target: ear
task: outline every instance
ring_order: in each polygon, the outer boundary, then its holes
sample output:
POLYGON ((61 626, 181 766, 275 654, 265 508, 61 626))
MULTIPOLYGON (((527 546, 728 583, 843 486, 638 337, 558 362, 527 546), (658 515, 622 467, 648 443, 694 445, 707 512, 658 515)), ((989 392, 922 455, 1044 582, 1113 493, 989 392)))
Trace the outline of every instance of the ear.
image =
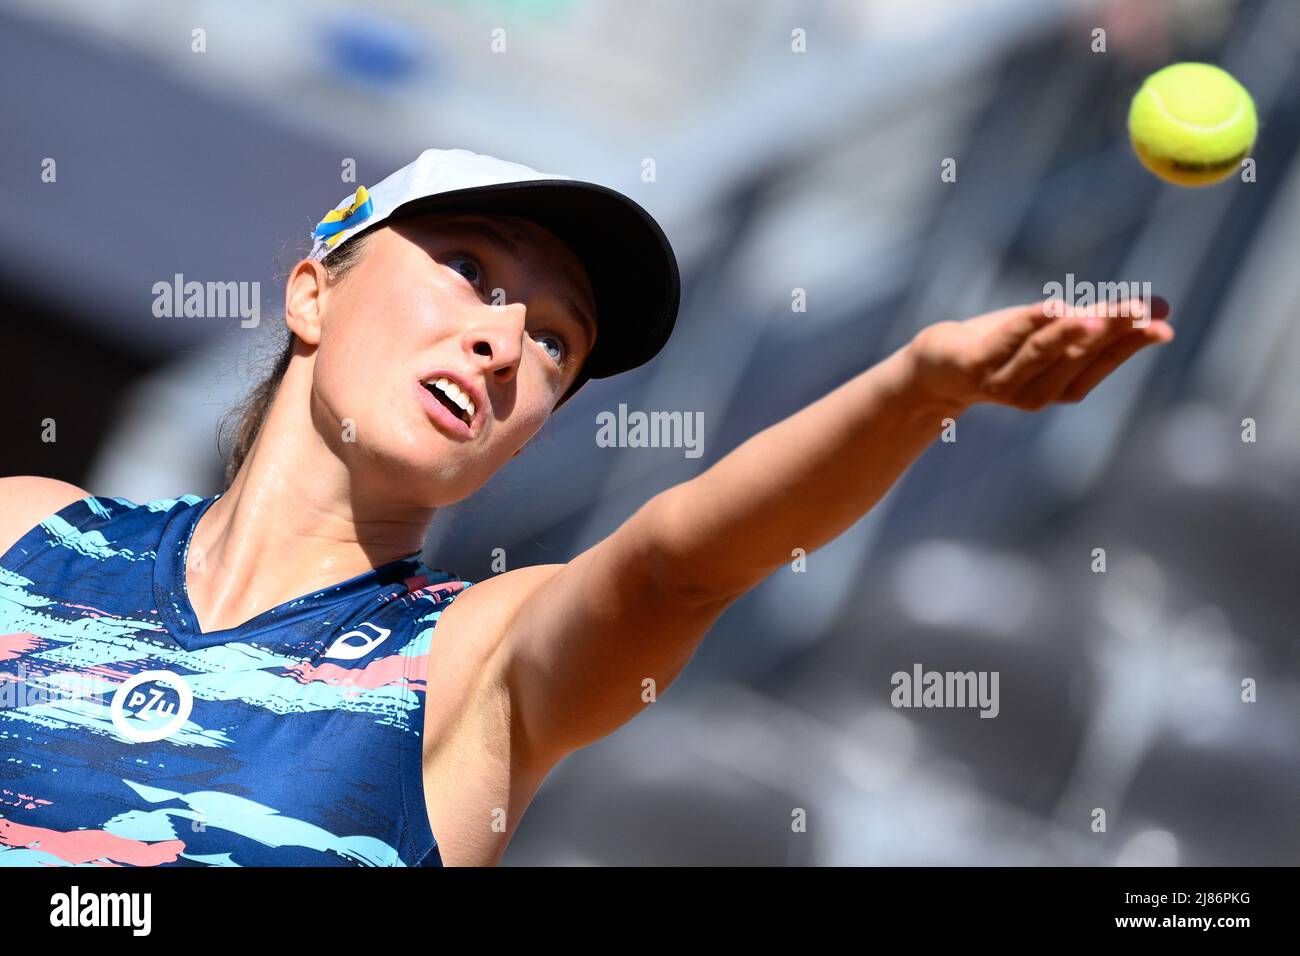
POLYGON ((286 284, 285 295, 285 322, 295 335, 306 344, 314 346, 319 344, 323 307, 323 296, 327 281, 327 272, 323 264, 313 259, 303 259, 293 269, 286 284))

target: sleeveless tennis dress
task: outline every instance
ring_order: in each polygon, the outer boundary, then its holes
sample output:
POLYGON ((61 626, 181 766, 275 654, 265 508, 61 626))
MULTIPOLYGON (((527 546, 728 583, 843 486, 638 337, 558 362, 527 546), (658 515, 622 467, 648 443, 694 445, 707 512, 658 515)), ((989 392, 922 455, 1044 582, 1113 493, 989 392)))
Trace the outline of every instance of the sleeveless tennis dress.
POLYGON ((434 628, 441 614, 469 583, 425 565, 413 554, 266 611, 237 628, 201 633, 184 584, 188 545, 197 520, 218 497, 185 496, 139 504, 120 498, 89 496, 48 517, 0 558, 0 865, 437 866, 442 862, 424 803, 421 766, 425 681, 434 628))

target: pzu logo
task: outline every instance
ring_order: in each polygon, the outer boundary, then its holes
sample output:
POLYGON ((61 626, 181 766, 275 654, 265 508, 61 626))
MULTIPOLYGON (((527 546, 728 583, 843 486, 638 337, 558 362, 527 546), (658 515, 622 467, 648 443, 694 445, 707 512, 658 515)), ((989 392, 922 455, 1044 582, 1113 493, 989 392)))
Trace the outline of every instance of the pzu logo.
POLYGON ((174 733, 187 721, 193 706, 192 690, 181 675, 168 671, 147 671, 134 676, 117 689, 110 704, 110 714, 115 728, 125 737, 136 742, 150 742, 160 740, 174 733))
POLYGON ((322 656, 329 659, 355 660, 365 656, 391 634, 391 630, 365 621, 355 630, 346 633, 337 638, 322 656), (359 628, 370 628, 373 633, 369 633, 359 628))

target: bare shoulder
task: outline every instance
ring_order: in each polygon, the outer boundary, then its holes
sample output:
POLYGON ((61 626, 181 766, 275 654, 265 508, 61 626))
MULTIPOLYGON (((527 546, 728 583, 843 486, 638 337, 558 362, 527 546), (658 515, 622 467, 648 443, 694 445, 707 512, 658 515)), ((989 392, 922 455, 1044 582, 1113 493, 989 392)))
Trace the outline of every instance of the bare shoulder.
POLYGON ((501 573, 479 581, 457 594, 451 606, 440 616, 439 628, 445 628, 449 623, 452 629, 459 629, 462 624, 472 619, 475 626, 481 628, 495 622, 505 626, 528 597, 547 582, 566 565, 560 564, 543 564, 524 567, 501 573))
POLYGON ((36 525, 69 504, 88 496, 89 492, 75 485, 59 480, 33 476, 0 477, 0 554, 4 554, 36 525))
POLYGON ((440 643, 458 645, 474 644, 478 652, 477 656, 483 661, 492 656, 512 619, 532 594, 543 587, 565 564, 543 564, 518 568, 480 580, 457 594, 450 606, 440 615, 437 627, 440 643))

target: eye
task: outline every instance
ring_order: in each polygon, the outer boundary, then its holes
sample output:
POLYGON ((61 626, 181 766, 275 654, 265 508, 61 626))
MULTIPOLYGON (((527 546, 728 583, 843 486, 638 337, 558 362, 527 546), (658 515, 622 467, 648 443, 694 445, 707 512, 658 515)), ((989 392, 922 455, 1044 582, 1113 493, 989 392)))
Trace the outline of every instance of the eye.
POLYGON ((445 264, 450 268, 456 271, 472 285, 476 288, 480 288, 483 281, 483 271, 475 259, 465 256, 453 256, 445 259, 445 264))
POLYGON ((539 333, 534 336, 535 340, 541 342, 558 366, 562 366, 569 353, 568 343, 567 339, 560 335, 549 333, 539 333), (553 348, 546 344, 548 340, 555 344, 553 348))

